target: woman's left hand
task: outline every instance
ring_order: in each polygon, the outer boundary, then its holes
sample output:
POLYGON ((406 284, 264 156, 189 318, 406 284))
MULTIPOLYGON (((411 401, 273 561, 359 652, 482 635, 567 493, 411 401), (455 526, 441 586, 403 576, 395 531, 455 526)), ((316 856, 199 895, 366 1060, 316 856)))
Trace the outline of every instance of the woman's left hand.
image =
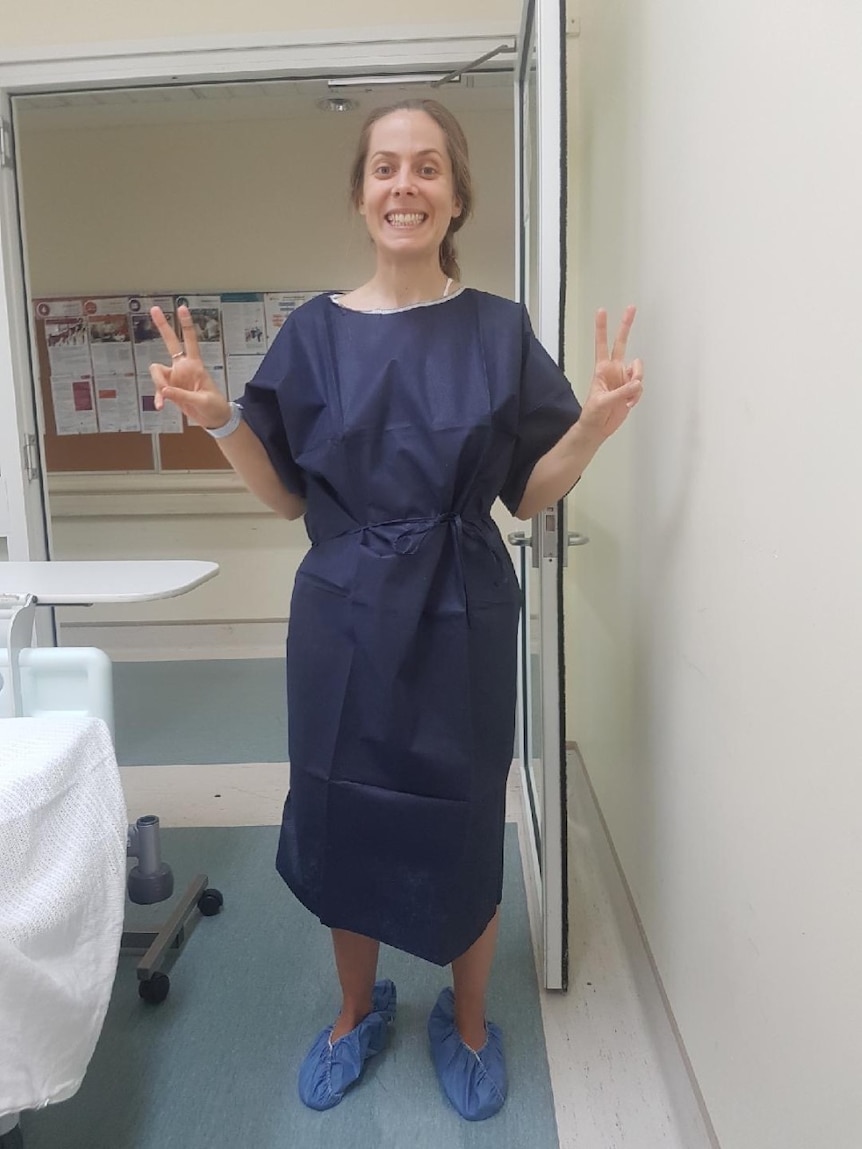
POLYGON ((602 309, 596 313, 596 361, 593 378, 579 421, 580 426, 603 440, 615 432, 622 424, 643 394, 643 364, 639 358, 627 365, 625 358, 628 337, 635 318, 636 308, 630 305, 626 310, 621 321, 612 351, 608 351, 607 312, 602 309))

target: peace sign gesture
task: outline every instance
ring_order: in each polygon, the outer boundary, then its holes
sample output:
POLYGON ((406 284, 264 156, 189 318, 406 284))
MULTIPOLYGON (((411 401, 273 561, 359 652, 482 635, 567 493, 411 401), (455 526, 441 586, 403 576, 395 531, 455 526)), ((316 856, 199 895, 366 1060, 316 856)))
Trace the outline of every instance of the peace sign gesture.
POLYGON ((150 314, 161 336, 171 360, 171 367, 153 363, 149 370, 155 386, 155 408, 160 411, 166 400, 174 403, 191 422, 206 428, 216 428, 226 424, 231 414, 228 402, 207 372, 202 360, 193 320, 188 307, 182 305, 178 310, 183 342, 179 339, 160 308, 152 307, 150 314))
POLYGON ((641 398, 643 390, 643 364, 639 358, 628 364, 624 360, 629 335, 635 318, 636 308, 630 305, 625 311, 611 352, 608 348, 607 313, 603 308, 596 313, 595 332, 596 360, 593 377, 579 423, 605 440, 621 426, 630 411, 641 398))

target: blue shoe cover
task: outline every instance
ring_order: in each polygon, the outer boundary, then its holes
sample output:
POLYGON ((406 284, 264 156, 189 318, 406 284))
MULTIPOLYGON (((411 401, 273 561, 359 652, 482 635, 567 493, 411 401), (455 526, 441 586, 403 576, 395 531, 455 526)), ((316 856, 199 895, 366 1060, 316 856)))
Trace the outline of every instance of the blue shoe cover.
POLYGON ((427 1022, 432 1059, 442 1088, 447 1098, 460 1115, 467 1120, 476 1121, 487 1119, 498 1112, 504 1103, 507 1092, 507 1077, 502 1035, 499 1026, 486 1022, 486 1042, 479 1051, 474 1051, 464 1043, 455 1024, 453 990, 447 986, 440 994, 427 1022))
POLYGON ((299 1069, 299 1097, 305 1105, 316 1110, 329 1109, 340 1102, 348 1088, 358 1080, 368 1059, 385 1048, 388 1038, 388 1024, 394 1020, 397 1002, 395 985, 390 980, 385 979, 375 983, 372 994, 373 1011, 362 1020, 354 1029, 332 1044, 329 1039, 335 1024, 327 1027, 317 1036, 299 1069))

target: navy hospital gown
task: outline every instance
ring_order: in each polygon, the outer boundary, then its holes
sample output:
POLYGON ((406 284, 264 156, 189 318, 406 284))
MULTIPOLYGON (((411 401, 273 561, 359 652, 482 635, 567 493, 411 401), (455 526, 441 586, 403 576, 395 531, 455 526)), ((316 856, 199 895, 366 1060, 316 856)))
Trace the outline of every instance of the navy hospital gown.
POLYGON ((501 898, 506 777, 513 757, 519 588, 510 558, 489 512, 497 496, 514 512, 533 467, 577 419, 581 410, 566 379, 533 335, 523 306, 476 290, 464 289, 437 302, 384 312, 351 312, 326 294, 316 297, 289 316, 241 401, 245 419, 262 442, 286 488, 307 498, 306 526, 312 545, 298 570, 290 608, 287 672, 291 777, 277 859, 278 870, 293 892, 324 924, 360 933, 442 965, 461 955, 482 934, 501 898))

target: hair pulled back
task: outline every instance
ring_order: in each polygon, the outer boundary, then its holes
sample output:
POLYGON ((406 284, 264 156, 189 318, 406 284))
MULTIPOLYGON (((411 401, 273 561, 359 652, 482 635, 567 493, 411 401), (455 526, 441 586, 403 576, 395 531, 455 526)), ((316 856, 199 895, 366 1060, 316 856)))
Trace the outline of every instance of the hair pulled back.
POLYGON ((439 248, 439 260, 442 271, 448 277, 459 280, 460 274, 453 237, 471 215, 473 206, 473 192, 467 141, 463 131, 455 116, 443 105, 434 100, 411 98, 373 110, 366 119, 361 130, 350 174, 350 196, 353 206, 358 210, 361 205, 365 171, 372 129, 375 123, 392 113, 399 111, 422 111, 431 117, 443 131, 452 168, 454 194, 461 208, 460 215, 451 219, 447 232, 439 248))

